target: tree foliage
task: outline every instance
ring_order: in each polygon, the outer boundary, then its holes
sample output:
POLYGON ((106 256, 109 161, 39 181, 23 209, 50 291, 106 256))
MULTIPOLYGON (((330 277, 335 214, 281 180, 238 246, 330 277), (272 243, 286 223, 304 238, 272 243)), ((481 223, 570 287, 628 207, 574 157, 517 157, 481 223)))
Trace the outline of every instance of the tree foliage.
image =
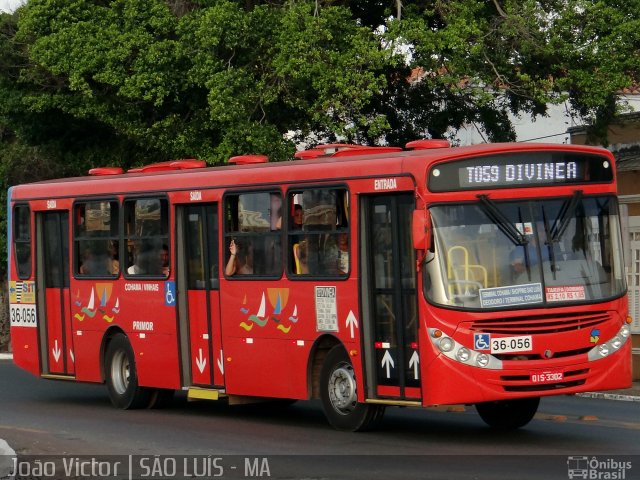
POLYGON ((43 176, 79 174, 96 165, 136 166, 146 162, 197 156, 211 163, 223 163, 231 154, 263 153, 278 161, 290 157, 297 142, 343 139, 356 142, 401 144, 419 137, 441 137, 462 125, 475 124, 494 142, 515 139, 508 113, 543 116, 549 103, 568 101, 576 113, 590 123, 593 140, 606 141, 606 127, 620 108, 616 98, 620 89, 639 82, 640 0, 274 0, 30 0, 13 15, 0 15, 0 160, 6 184, 28 181, 36 171, 43 176), (16 159, 23 156, 41 167, 25 170, 16 159))

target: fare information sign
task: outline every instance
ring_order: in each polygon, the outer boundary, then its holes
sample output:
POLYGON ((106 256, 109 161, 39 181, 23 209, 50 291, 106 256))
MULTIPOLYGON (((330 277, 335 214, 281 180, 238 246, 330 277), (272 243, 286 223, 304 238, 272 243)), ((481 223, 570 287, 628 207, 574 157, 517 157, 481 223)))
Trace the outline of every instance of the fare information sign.
POLYGON ((471 158, 435 165, 429 173, 428 186, 430 190, 435 192, 478 189, 546 186, 568 184, 607 183, 613 181, 613 166, 606 157, 565 152, 523 152, 471 158))

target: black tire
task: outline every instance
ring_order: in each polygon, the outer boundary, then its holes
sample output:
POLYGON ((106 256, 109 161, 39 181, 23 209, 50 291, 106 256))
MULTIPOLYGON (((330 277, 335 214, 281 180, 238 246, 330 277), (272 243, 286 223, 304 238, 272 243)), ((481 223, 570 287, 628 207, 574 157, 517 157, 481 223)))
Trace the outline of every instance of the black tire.
POLYGON ((324 361, 320 375, 320 394, 324 413, 329 423, 338 430, 351 431, 363 431, 373 428, 381 421, 384 411, 384 405, 357 403, 356 380, 355 373, 349 358, 343 347, 339 345, 331 348, 324 361))
POLYGON ((494 428, 504 430, 513 430, 524 426, 532 420, 539 407, 540 397, 498 401, 493 402, 477 403, 475 406, 478 413, 485 423, 494 428))
POLYGON ((135 365, 135 358, 133 350, 126 336, 122 334, 117 334, 112 338, 107 347, 106 353, 105 370, 106 382, 110 399, 113 405, 118 408, 125 409, 129 409, 146 408, 150 404, 152 389, 140 387, 138 381, 135 365))

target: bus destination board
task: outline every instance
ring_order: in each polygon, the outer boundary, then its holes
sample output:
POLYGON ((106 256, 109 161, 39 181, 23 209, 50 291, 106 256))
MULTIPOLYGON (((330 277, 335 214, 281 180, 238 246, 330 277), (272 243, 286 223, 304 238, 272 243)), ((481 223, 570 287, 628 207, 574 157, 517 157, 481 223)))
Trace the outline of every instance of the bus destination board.
POLYGON ((430 171, 428 183, 429 189, 434 192, 479 189, 550 186, 568 184, 607 183, 613 181, 613 170, 611 162, 604 156, 558 152, 526 152, 528 153, 505 154, 472 158, 435 165, 430 171))

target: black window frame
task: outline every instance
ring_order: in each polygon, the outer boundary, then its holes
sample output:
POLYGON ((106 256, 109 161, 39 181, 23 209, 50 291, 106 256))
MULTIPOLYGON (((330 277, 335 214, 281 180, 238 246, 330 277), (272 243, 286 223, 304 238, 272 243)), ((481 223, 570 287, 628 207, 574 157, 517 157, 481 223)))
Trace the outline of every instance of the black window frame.
MULTIPOLYGON (((85 198, 74 202, 72 206, 73 218, 73 224, 72 228, 73 234, 73 276, 77 279, 115 279, 119 277, 123 265, 119 265, 118 273, 108 273, 107 265, 110 248, 108 244, 115 241, 121 243, 121 226, 120 222, 121 206, 119 200, 113 197, 98 197, 94 198, 85 198), (110 229, 107 235, 93 237, 85 234, 80 229, 79 218, 80 212, 77 210, 84 205, 100 203, 103 202, 110 204, 110 229), (81 244, 92 242, 95 244, 102 241, 107 242, 103 251, 105 273, 81 273, 82 259, 85 249, 80 247, 81 244), (115 205, 116 212, 112 211, 115 205)), ((86 222, 86 207, 83 213, 86 222)), ((121 259, 121 248, 119 248, 118 254, 121 259)))
MULTIPOLYGON (((287 190, 286 196, 288 212, 286 225, 286 251, 291 252, 287 257, 286 271, 289 279, 298 281, 337 280, 347 280, 351 274, 351 263, 353 253, 351 227, 353 215, 353 208, 350 189, 347 184, 333 184, 311 185, 305 185, 292 187, 287 190), (336 247, 339 243, 339 235, 346 234, 348 239, 347 246, 347 255, 348 269, 347 273, 340 273, 337 267, 337 273, 297 273, 293 250, 295 244, 300 242, 295 240, 302 235, 325 235, 329 233, 336 237, 336 247), (336 206, 336 228, 332 230, 319 228, 304 230, 304 223, 305 219, 303 216, 303 233, 293 229, 293 212, 295 203, 294 196, 309 190, 340 191, 348 201, 336 206), (343 217, 340 221, 342 227, 337 224, 339 215, 343 217), (338 213, 339 206, 341 207, 338 213)), ((304 205, 302 205, 304 216, 304 205)), ((339 264, 339 255, 337 260, 339 264)))
POLYGON ((166 195, 146 195, 142 196, 132 196, 126 197, 122 200, 121 215, 121 232, 120 259, 121 271, 125 279, 138 280, 146 279, 165 280, 171 276, 172 263, 170 226, 171 222, 170 202, 166 195), (135 206, 138 201, 160 201, 160 234, 140 234, 128 232, 127 228, 132 218, 135 229, 135 206), (129 273, 129 268, 135 264, 135 250, 140 249, 147 256, 150 263, 155 255, 159 256, 160 252, 166 245, 169 255, 169 273, 129 273), (133 214, 129 215, 132 207, 133 214))
POLYGON ((14 261, 16 268, 16 272, 19 279, 24 280, 31 278, 33 269, 32 221, 30 204, 26 203, 14 204, 12 223, 13 233, 12 237, 14 261), (25 218, 27 219, 26 237, 22 237, 22 229, 18 223, 25 218), (20 215, 17 211, 26 209, 26 217, 20 215), (22 250, 26 245, 28 248, 24 251, 29 255, 24 255, 22 250))
POLYGON ((258 189, 229 191, 224 194, 222 203, 223 207, 222 213, 223 217, 223 243, 220 247, 223 259, 220 268, 227 280, 276 280, 282 278, 285 264, 283 252, 284 238, 283 226, 284 195, 279 187, 258 189), (230 256, 229 246, 232 239, 247 242, 252 238, 264 238, 264 244, 268 246, 268 239, 275 239, 279 245, 273 245, 275 249, 279 250, 279 255, 272 258, 280 261, 272 273, 255 273, 256 264, 253 265, 254 273, 244 274, 237 272, 232 275, 227 275, 226 269, 230 256), (280 226, 276 229, 272 218, 273 214, 269 206, 269 231, 259 232, 243 232, 239 230, 238 205, 240 196, 247 195, 262 195, 260 194, 277 195, 280 201, 280 226), (230 208, 235 210, 230 212, 230 208))

